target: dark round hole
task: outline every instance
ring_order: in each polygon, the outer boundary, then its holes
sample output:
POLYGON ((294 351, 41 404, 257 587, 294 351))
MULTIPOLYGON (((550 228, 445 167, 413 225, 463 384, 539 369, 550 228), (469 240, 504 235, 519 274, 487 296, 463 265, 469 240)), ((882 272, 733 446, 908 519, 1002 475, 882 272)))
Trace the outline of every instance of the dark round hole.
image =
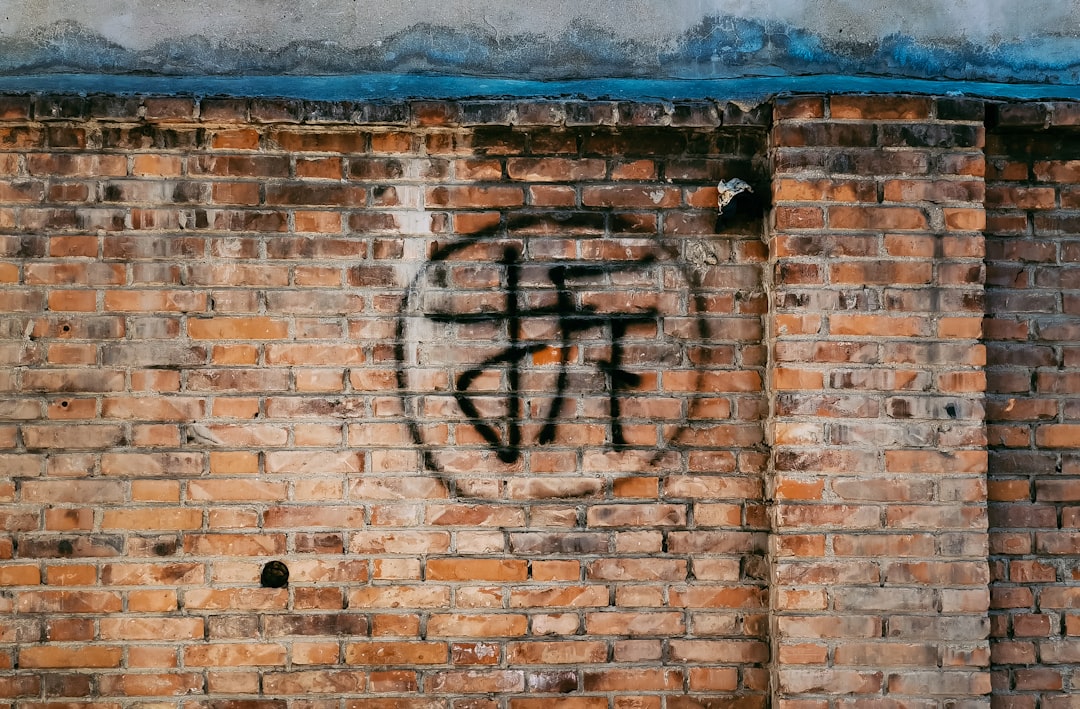
POLYGON ((289 578, 289 569, 283 562, 275 560, 265 564, 262 570, 260 581, 262 587, 267 588, 282 588, 287 586, 289 578))
POLYGON ((71 328, 70 325, 64 325, 61 327, 61 331, 65 333, 70 332, 71 328))
POLYGON ((69 402, 65 400, 66 401, 61 401, 60 404, 61 408, 68 408, 69 404, 69 402))

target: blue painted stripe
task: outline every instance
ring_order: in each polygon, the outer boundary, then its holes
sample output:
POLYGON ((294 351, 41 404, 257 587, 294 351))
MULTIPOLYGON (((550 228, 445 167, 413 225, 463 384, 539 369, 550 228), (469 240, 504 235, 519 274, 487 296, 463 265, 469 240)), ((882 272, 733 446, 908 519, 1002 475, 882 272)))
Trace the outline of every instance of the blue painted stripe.
POLYGON ((716 99, 721 100, 753 100, 784 93, 858 93, 950 95, 1021 100, 1080 100, 1080 85, 1017 84, 929 80, 865 76, 825 75, 696 80, 618 78, 551 81, 527 81, 498 78, 453 76, 379 74, 340 76, 161 76, 82 74, 41 74, 17 76, 0 76, 0 94, 85 94, 254 97, 338 101, 354 101, 421 98, 440 99, 478 98, 664 100, 716 99))

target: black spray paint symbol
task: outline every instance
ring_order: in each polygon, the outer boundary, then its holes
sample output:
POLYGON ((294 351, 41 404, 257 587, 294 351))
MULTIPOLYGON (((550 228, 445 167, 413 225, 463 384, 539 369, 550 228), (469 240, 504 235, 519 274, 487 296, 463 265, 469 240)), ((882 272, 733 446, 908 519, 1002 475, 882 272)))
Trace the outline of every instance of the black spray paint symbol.
MULTIPOLYGON (((545 257, 546 252, 568 253, 561 238, 545 245, 546 237, 502 241, 494 233, 469 237, 439 248, 414 278, 405 293, 397 329, 397 378, 413 438, 422 451, 426 468, 435 471, 445 470, 436 449, 448 443, 438 435, 439 421, 424 414, 427 396, 440 397, 438 384, 424 375, 449 369, 453 400, 480 440, 505 464, 518 462, 527 446, 553 444, 559 439, 560 423, 576 416, 575 407, 581 403, 572 392, 603 395, 603 423, 609 431, 605 448, 629 451, 636 447, 624 430, 623 413, 628 397, 640 395, 651 380, 639 373, 651 363, 657 372, 696 366, 688 359, 688 348, 706 343, 705 301, 675 247, 657 239, 629 239, 621 249, 602 255, 588 238, 578 241, 574 251, 589 252, 587 258, 545 257), (474 361, 456 362, 469 351, 467 332, 502 333, 505 346, 474 361), (456 283, 454 272, 481 273, 493 262, 498 268, 482 285, 456 283), (543 363, 557 366, 537 379, 535 354, 547 350, 543 363), (621 283, 644 289, 641 302, 618 288, 621 283), (588 345, 583 361, 574 352, 579 341, 588 345), (433 324, 442 329, 433 335, 424 325, 433 324), (549 382, 542 395, 537 385, 541 380, 549 382), (498 408, 492 408, 492 396, 500 397, 498 408), (581 368, 590 366, 597 379, 581 368), (670 316, 671 331, 663 325, 670 316)), ((681 434, 698 399, 701 374, 698 370, 696 382, 673 397, 684 399, 682 416, 663 427, 664 442, 641 445, 655 463, 681 434)), ((458 467, 450 449, 450 468, 458 467)))
POLYGON ((506 248, 500 261, 506 272, 504 310, 500 313, 457 314, 441 313, 428 315, 434 322, 451 323, 503 322, 507 325, 509 344, 505 349, 458 376, 455 383, 455 397, 463 412, 504 463, 513 463, 519 459, 521 442, 522 400, 520 389, 521 364, 527 357, 548 347, 546 343, 521 343, 521 319, 553 317, 557 319, 560 336, 558 381, 555 394, 537 440, 539 444, 549 444, 555 441, 558 418, 565 404, 568 379, 568 358, 574 333, 607 326, 610 330, 610 359, 595 363, 606 376, 612 444, 617 447, 625 445, 620 416, 620 397, 622 392, 640 383, 641 377, 622 368, 622 341, 631 325, 656 321, 658 314, 655 309, 623 314, 597 314, 594 307, 575 307, 572 294, 567 285, 568 279, 601 275, 611 268, 591 265, 560 265, 549 268, 547 274, 557 291, 557 302, 553 307, 525 309, 519 308, 520 274, 520 254, 515 248, 506 248), (486 371, 498 365, 507 365, 508 395, 506 419, 507 434, 504 441, 496 428, 484 420, 469 391, 474 381, 486 371))

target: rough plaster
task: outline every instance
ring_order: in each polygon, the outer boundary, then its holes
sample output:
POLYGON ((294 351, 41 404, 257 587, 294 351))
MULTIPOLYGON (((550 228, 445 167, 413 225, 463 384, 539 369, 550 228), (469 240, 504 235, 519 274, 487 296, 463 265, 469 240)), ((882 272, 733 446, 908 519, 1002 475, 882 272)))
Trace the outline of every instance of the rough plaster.
POLYGON ((821 1, 685 0, 531 0, 527 2, 498 0, 248 0, 242 3, 202 0, 9 0, 0 4, 0 72, 8 74, 67 71, 105 73, 138 72, 189 75, 276 74, 344 74, 390 72, 566 79, 622 76, 695 79, 822 73, 875 74, 909 77, 1080 84, 1080 0, 839 0, 821 1))

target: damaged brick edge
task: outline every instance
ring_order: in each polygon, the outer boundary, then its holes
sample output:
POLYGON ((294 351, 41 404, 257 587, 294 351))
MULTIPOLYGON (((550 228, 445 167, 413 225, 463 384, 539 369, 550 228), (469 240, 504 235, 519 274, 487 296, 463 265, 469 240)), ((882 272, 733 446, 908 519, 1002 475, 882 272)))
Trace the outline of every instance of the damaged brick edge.
POLYGON ((500 99, 470 100, 336 101, 248 98, 198 98, 166 96, 68 95, 0 95, 0 121, 39 121, 76 120, 278 124, 381 124, 412 127, 491 125, 524 126, 583 126, 590 125, 670 127, 770 126, 772 118, 772 100, 749 103, 706 100, 665 101, 543 100, 500 99))
POLYGON ((1080 102, 1072 101, 1057 101, 1051 102, 1034 101, 1004 103, 1000 102, 987 103, 987 127, 999 128, 1046 129, 1080 126, 1080 102))

